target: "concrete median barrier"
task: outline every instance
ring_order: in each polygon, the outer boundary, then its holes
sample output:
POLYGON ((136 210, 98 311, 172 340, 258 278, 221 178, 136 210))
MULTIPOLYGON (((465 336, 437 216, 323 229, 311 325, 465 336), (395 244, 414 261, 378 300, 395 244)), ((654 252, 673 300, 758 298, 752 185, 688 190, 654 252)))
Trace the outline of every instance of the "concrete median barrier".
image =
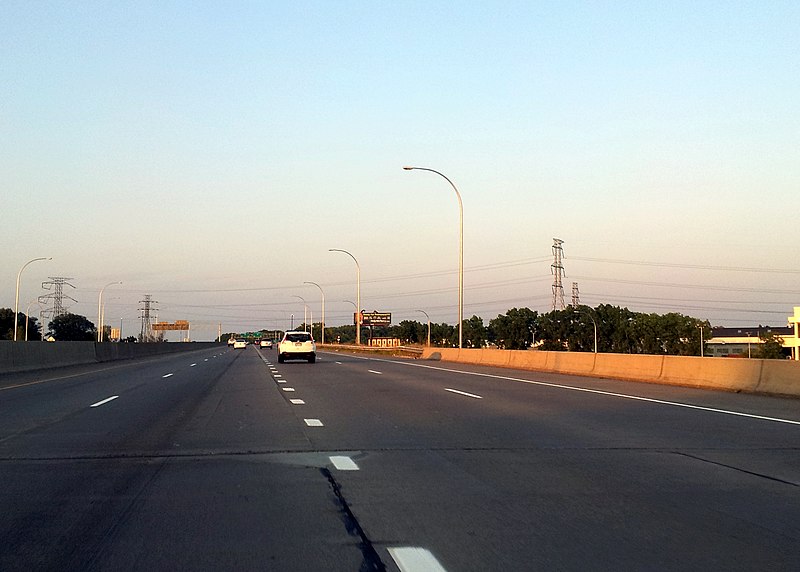
POLYGON ((214 342, 184 343, 154 343, 142 344, 79 342, 24 342, 0 341, 0 374, 61 367, 119 360, 184 351, 198 350, 220 345, 214 342))
POLYGON ((438 348, 424 348, 421 358, 495 367, 506 367, 525 370, 616 379, 730 391, 789 396, 800 396, 800 362, 775 360, 708 358, 685 356, 639 355, 576 352, 550 352, 515 350, 438 348))

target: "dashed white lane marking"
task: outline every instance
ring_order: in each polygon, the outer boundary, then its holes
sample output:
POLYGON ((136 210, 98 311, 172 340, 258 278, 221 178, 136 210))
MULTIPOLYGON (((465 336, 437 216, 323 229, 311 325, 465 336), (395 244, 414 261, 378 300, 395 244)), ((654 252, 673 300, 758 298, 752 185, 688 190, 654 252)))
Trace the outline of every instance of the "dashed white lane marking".
POLYGON ((382 375, 382 372, 373 370, 368 370, 368 372, 379 375, 382 375))
POLYGON ((310 427, 322 427, 323 423, 318 419, 304 419, 305 424, 310 427))
POLYGON ((762 420, 794 425, 800 425, 800 421, 759 415, 722 409, 644 397, 601 390, 566 385, 484 373, 459 370, 426 365, 394 361, 388 361, 392 363, 412 367, 417 367, 465 375, 510 381, 571 391, 582 392, 663 405, 716 413, 746 418, 762 420))
POLYGON ((120 397, 115 395, 107 398, 91 405, 92 408, 98 407, 103 405, 120 397))
POLYGON ((275 381, 280 384, 287 383, 287 381, 283 379, 279 379, 275 381))
POLYGON ((192 363, 190 366, 190 367, 194 367, 198 364, 195 363, 192 363))
POLYGON ((338 361, 334 362, 339 365, 342 365, 342 362, 338 361))
POLYGON ((282 390, 286 392, 294 392, 295 390, 294 388, 290 387, 283 387, 282 390))
POLYGON ((208 361, 209 361, 207 357, 206 359, 203 360, 207 362, 208 361))
POLYGON ((457 390, 456 389, 444 388, 445 391, 465 396, 477 399, 482 399, 482 396, 457 390))
POLYGON ((162 378, 166 378, 170 377, 174 375, 173 373, 168 373, 170 374, 163 375, 162 378))
POLYGON ((273 373, 273 377, 275 378, 279 378, 283 376, 280 374, 275 373, 274 375, 273 373))
POLYGON ((289 399, 290 403, 297 405, 300 405, 305 404, 305 401, 301 399, 289 399))
POLYGON ((445 570, 431 552, 425 549, 417 547, 400 547, 396 548, 389 548, 388 551, 396 563, 401 572, 446 572, 445 570))
POLYGON ((358 466, 350 457, 346 456, 329 456, 331 462, 337 470, 348 471, 352 471, 359 470, 358 466))

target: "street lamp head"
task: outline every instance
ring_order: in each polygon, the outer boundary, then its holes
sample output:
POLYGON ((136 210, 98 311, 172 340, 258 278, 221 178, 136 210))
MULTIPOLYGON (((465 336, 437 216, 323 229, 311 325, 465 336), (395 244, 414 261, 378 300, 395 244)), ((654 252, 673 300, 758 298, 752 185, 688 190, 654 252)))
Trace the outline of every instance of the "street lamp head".
POLYGON ((412 170, 416 167, 408 166, 402 166, 403 170, 408 170, 406 171, 412 170))

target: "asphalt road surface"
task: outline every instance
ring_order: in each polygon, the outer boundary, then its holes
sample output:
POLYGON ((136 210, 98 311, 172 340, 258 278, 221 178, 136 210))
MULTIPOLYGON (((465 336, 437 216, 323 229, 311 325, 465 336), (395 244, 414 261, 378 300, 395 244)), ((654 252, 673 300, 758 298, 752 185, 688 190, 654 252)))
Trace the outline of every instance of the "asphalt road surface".
POLYGON ((800 401, 453 364, 322 353, 316 364, 289 362, 278 365, 275 351, 252 347, 236 350, 221 347, 136 361, 0 376, 0 570, 285 570, 289 571, 686 570, 800 570, 800 401))

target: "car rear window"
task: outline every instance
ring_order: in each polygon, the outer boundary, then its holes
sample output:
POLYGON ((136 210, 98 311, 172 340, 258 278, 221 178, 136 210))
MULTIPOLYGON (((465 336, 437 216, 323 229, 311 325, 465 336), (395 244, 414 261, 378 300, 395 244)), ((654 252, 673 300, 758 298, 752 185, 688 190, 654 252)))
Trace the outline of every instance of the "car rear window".
POLYGON ((300 333, 296 334, 286 334, 286 341, 291 342, 302 342, 311 341, 311 336, 307 333, 300 333))

